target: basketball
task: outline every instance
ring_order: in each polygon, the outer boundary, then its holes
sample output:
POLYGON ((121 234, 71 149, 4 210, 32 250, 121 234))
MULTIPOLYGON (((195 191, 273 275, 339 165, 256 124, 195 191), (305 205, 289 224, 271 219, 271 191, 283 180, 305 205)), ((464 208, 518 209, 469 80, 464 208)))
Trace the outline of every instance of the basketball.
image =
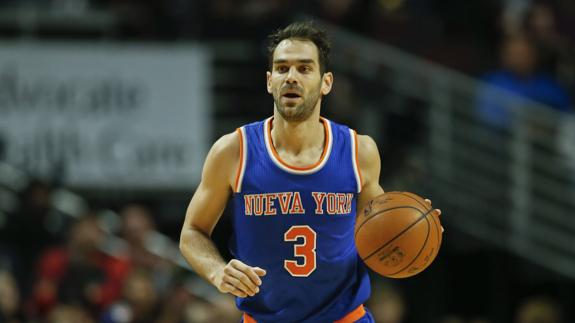
POLYGON ((438 254, 442 239, 442 228, 438 216, 433 213, 429 204, 422 198, 415 194, 407 192, 387 192, 369 201, 362 211, 358 216, 355 227, 355 241, 358 252, 364 263, 372 270, 383 276, 393 278, 404 278, 416 275, 429 266, 438 254))

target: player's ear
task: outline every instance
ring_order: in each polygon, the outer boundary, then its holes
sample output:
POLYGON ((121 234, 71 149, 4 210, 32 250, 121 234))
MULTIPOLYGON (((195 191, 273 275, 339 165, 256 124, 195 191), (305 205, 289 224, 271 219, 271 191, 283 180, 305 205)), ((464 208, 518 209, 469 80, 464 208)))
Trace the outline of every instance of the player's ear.
POLYGON ((267 71, 266 74, 266 78, 267 92, 270 94, 272 94, 271 76, 271 72, 267 71))
POLYGON ((323 95, 327 95, 331 91, 333 83, 333 74, 331 72, 327 72, 322 75, 321 93, 323 95))

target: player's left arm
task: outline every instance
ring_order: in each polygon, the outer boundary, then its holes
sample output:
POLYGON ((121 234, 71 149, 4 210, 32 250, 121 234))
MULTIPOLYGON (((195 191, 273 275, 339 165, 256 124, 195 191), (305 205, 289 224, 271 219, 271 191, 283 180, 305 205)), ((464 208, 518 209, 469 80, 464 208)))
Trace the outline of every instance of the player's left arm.
POLYGON ((381 161, 377 145, 371 137, 367 135, 357 135, 358 157, 359 170, 362 181, 362 189, 358 196, 357 209, 358 212, 362 210, 365 204, 377 196, 383 194, 384 191, 379 182, 381 167, 381 161))

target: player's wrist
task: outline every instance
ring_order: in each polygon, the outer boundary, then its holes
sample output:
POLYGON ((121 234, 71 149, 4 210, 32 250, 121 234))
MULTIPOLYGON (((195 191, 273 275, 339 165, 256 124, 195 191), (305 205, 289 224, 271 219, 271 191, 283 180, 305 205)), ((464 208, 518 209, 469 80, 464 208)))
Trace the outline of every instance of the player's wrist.
POLYGON ((219 264, 214 267, 214 268, 207 276, 208 279, 211 284, 217 287, 219 287, 218 285, 220 284, 221 278, 225 264, 219 264))

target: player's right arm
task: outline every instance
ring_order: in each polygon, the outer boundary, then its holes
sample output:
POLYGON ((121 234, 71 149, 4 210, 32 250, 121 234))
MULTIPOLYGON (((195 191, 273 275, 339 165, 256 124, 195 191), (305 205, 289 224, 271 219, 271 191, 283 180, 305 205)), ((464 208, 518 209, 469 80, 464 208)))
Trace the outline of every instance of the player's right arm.
POLYGON ((262 280, 258 277, 265 275, 265 271, 258 267, 251 267, 236 259, 226 263, 210 237, 214 228, 222 214, 231 195, 240 159, 240 145, 239 136, 236 132, 222 137, 212 146, 204 164, 201 181, 189 204, 180 237, 180 249, 183 256, 193 269, 197 273, 218 288, 221 292, 228 293, 241 297, 254 296, 258 291, 262 280))

